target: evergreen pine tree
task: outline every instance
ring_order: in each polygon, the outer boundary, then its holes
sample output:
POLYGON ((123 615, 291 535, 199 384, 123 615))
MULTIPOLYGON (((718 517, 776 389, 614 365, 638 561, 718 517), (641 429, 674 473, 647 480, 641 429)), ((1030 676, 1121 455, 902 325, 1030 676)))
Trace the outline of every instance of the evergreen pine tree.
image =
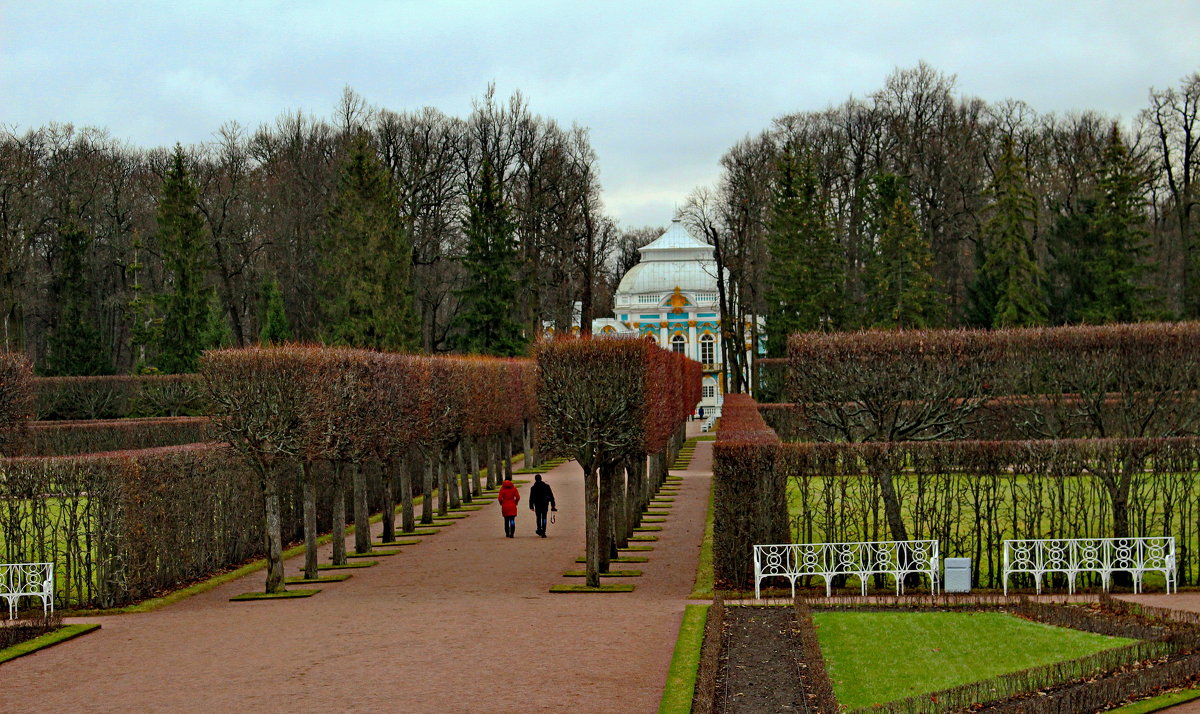
POLYGON ((1017 155, 1011 137, 1005 137, 991 191, 991 214, 983 228, 982 257, 971 292, 971 320, 982 327, 1018 327, 1046 324, 1047 308, 1044 292, 1045 273, 1036 261, 1031 234, 1035 213, 1034 199, 1026 184, 1024 164, 1017 155))
POLYGON ((163 185, 156 217, 157 237, 161 252, 168 291, 158 296, 156 301, 162 317, 157 336, 157 366, 165 373, 186 373, 196 371, 206 337, 211 289, 204 283, 209 266, 208 249, 204 234, 202 219, 196 209, 197 189, 186 168, 182 149, 177 143, 163 185))
POLYGON ((932 248, 924 237, 909 203, 903 180, 891 173, 875 177, 872 226, 875 236, 875 250, 868 260, 865 272, 866 312, 873 327, 920 329, 940 325, 944 317, 945 307, 932 272, 932 248))
POLYGON ((1098 254, 1090 272, 1094 283, 1095 302, 1081 311, 1082 321, 1094 323, 1135 321, 1144 317, 1148 306, 1141 279, 1148 268, 1144 260, 1147 253, 1144 204, 1141 186, 1144 181, 1120 135, 1118 128, 1114 124, 1105 150, 1098 183, 1098 199, 1094 220, 1094 233, 1098 241, 1098 254))
POLYGON ((329 210, 321 264, 321 311, 323 315, 322 339, 328 343, 380 349, 405 350, 417 347, 419 334, 411 290, 412 246, 400 215, 390 178, 376 156, 365 132, 359 131, 351 139, 340 172, 335 199, 329 210))
POLYGON ((1055 316, 1059 321, 1098 324, 1135 321, 1150 316, 1150 304, 1141 279, 1148 268, 1145 258, 1147 252, 1143 195, 1141 189, 1143 179, 1114 125, 1097 174, 1095 191, 1083 200, 1079 211, 1062 217, 1056 226, 1051 244, 1057 283, 1054 295, 1055 316))
POLYGON ((227 316, 226 311, 215 290, 209 290, 205 327, 201 340, 204 349, 215 349, 229 347, 233 345, 235 338, 227 316))
POLYGON ((86 261, 91 239, 86 230, 73 220, 58 230, 59 268, 51 283, 51 293, 56 312, 49 337, 45 373, 54 376, 87 376, 112 373, 112 364, 104 344, 102 334, 92 314, 86 261))
POLYGON ((264 312, 259 340, 263 344, 280 344, 292 339, 293 335, 286 315, 282 292, 278 281, 272 280, 263 283, 261 291, 261 300, 264 312))
POLYGON ((519 257, 514 242, 515 227, 490 163, 485 159, 481 170, 479 190, 469 198, 467 219, 464 229, 468 245, 462 263, 467 275, 466 287, 457 293, 460 300, 460 312, 455 322, 457 330, 456 348, 464 352, 504 356, 522 355, 526 348, 526 340, 522 333, 522 325, 512 317, 518 298, 519 284, 517 280, 519 257))
POLYGON ((842 253, 828 222, 827 207, 813 163, 809 157, 800 155, 796 146, 786 145, 778 161, 767 235, 767 246, 770 256, 766 279, 766 330, 769 356, 785 356, 788 335, 798 332, 837 328, 843 326, 845 311, 845 277, 842 253))

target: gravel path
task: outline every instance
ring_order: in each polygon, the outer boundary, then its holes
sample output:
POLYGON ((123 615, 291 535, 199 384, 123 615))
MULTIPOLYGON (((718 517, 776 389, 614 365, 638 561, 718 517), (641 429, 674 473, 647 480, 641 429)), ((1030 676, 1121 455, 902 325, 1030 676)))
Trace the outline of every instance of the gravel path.
MULTIPOLYGON (((309 599, 232 603, 229 596, 262 588, 261 572, 151 613, 105 617, 99 632, 0 666, 0 711, 231 711, 296 712, 375 709, 406 712, 527 712, 532 711, 653 712, 658 706, 686 599, 693 585, 711 478, 711 442, 701 442, 683 484, 649 562, 633 566, 643 571, 642 578, 605 580, 637 583, 633 594, 551 595, 549 586, 581 580, 561 577, 584 551, 581 470, 572 461, 543 476, 555 491, 560 511, 545 540, 535 536, 533 515, 522 501, 515 539, 505 539, 496 502, 372 567, 354 570, 350 581, 322 584, 323 592, 309 599)), ((287 562, 287 575, 299 575, 302 558, 287 562)))

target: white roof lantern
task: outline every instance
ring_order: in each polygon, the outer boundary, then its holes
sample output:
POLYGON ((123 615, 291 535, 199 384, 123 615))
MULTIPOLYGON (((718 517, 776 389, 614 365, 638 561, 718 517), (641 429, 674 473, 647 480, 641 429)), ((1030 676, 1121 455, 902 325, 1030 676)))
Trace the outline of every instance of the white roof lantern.
POLYGON ((622 302, 621 297, 650 293, 665 296, 678 288, 682 291, 692 293, 715 293, 717 289, 717 269, 713 257, 714 247, 694 237, 677 218, 665 233, 653 242, 639 249, 642 261, 631 268, 622 279, 616 291, 618 302, 622 302))

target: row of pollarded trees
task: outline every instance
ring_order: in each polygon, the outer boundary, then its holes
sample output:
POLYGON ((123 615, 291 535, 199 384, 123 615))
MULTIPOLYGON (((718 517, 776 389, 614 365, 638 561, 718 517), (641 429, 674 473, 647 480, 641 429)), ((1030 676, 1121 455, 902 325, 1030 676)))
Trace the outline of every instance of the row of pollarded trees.
POLYGON ((301 346, 209 351, 202 360, 201 374, 213 406, 217 433, 239 452, 257 475, 263 500, 268 568, 266 592, 283 590, 279 479, 298 476, 301 483, 306 554, 305 578, 317 577, 317 498, 319 481, 332 481, 334 494, 332 505, 334 563, 345 564, 345 494, 350 491, 357 553, 371 550, 367 488, 367 473, 377 470, 383 487, 383 539, 390 542, 395 536, 395 503, 399 496, 404 532, 415 528, 413 495, 418 481, 423 497, 421 523, 433 522, 432 492, 437 488, 439 514, 481 493, 480 463, 487 465, 487 487, 493 486, 502 468, 510 472, 514 432, 527 426, 533 395, 532 364, 526 361, 479 358, 438 358, 357 350, 301 346))
POLYGON ((537 403, 540 447, 546 453, 573 457, 583 468, 585 483, 586 547, 586 585, 597 588, 601 571, 605 573, 617 548, 626 544, 651 497, 666 477, 667 464, 683 441, 683 426, 700 398, 701 364, 660 348, 647 340, 565 339, 541 344, 536 351, 538 378, 537 403))

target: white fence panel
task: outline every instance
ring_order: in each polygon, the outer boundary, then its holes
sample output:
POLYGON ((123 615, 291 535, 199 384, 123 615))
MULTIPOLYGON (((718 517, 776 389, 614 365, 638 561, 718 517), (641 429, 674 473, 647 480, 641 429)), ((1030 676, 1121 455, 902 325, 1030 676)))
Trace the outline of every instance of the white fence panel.
POLYGON ((904 591, 904 578, 911 573, 928 576, 932 593, 938 590, 939 545, 937 540, 759 545, 754 545, 755 588, 756 598, 760 597, 762 579, 773 577, 784 577, 789 580, 794 598, 796 579, 806 576, 823 577, 828 597, 831 593, 832 578, 839 576, 851 576, 859 578, 862 594, 866 595, 868 578, 873 575, 890 575, 894 577, 897 595, 904 591))
POLYGON ((10 619, 15 619, 18 600, 22 597, 35 597, 41 599, 44 615, 53 612, 54 586, 54 563, 34 563, 0 564, 0 597, 7 601, 10 619))
POLYGON ((1004 591, 1007 595, 1009 576, 1018 573, 1032 573, 1037 593, 1041 592, 1043 576, 1050 573, 1064 573, 1067 577, 1069 593, 1074 593, 1076 575, 1083 572, 1099 573, 1105 591, 1110 588, 1112 572, 1128 572, 1133 576, 1135 592, 1141 592, 1143 575, 1147 572, 1162 572, 1166 579, 1167 593, 1177 590, 1175 538, 1171 537, 1130 537, 1123 538, 1041 539, 1005 540, 1003 546, 1003 567, 1004 591))

